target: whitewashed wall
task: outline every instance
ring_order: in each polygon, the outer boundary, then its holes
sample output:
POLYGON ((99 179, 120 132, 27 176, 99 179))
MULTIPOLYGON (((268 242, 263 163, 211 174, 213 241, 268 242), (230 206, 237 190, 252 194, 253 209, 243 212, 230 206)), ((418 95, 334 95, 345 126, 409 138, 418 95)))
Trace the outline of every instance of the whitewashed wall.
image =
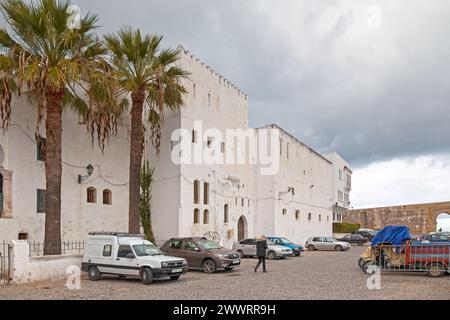
POLYGON ((25 241, 12 241, 11 264, 11 277, 13 283, 22 284, 35 282, 52 281, 63 279, 67 279, 70 274, 72 274, 77 277, 81 276, 80 268, 81 266, 82 257, 77 255, 57 256, 35 257, 30 257, 29 252, 29 244, 25 241), (75 272, 69 274, 68 271, 75 272))
MULTIPOLYGON (((122 127, 118 135, 106 149, 103 155, 96 145, 92 146, 90 134, 87 133, 86 126, 79 124, 78 116, 70 111, 65 111, 63 117, 63 141, 62 158, 64 162, 63 166, 62 187, 62 238, 69 240, 81 240, 87 237, 87 231, 98 230, 127 230, 128 226, 127 210, 128 206, 128 127, 122 127), (91 178, 80 185, 77 180, 79 174, 86 175, 86 166, 90 163, 96 168, 91 178), (97 188, 97 204, 87 204, 86 189, 91 186, 97 188), (110 189, 112 193, 112 206, 103 205, 102 194, 103 189, 110 189)), ((19 233, 28 233, 30 241, 43 241, 44 235, 45 213, 36 213, 37 207, 37 189, 45 189, 45 163, 37 160, 37 148, 34 137, 35 129, 35 109, 26 98, 14 97, 11 125, 4 133, 0 130, 0 144, 5 152, 4 168, 13 172, 12 193, 12 214, 10 219, 0 219, 0 240, 8 240, 17 239, 19 233)), ((45 130, 41 136, 45 137, 45 130)))
MULTIPOLYGON (((329 161, 285 132, 281 136, 285 148, 290 145, 289 160, 285 149, 282 159, 280 172, 274 176, 260 176, 258 166, 246 165, 175 165, 171 158, 171 134, 176 129, 183 128, 191 132, 196 121, 202 121, 204 131, 210 128, 218 128, 225 137, 225 129, 248 129, 248 98, 241 90, 183 49, 180 54, 181 65, 192 74, 184 83, 189 92, 185 98, 185 106, 178 112, 166 112, 160 154, 156 153, 147 134, 145 157, 155 169, 152 205, 153 227, 156 239, 163 240, 177 236, 203 236, 209 232, 217 232, 222 244, 230 248, 238 238, 238 220, 244 216, 246 223, 246 237, 258 236, 262 234, 288 237, 292 240, 303 244, 308 237, 316 235, 331 236, 332 205, 335 175, 329 161), (195 180, 201 181, 200 196, 201 204, 194 205, 193 184, 195 180), (210 183, 210 201, 208 205, 203 204, 203 182, 210 183), (280 200, 278 195, 293 186, 296 191, 296 196, 284 195, 280 200), (222 182, 230 176, 239 178, 239 182, 231 186, 222 182), (194 225, 194 211, 197 207, 201 211, 200 224, 194 225), (229 223, 224 223, 224 205, 229 205, 229 223), (209 224, 203 224, 203 212, 207 209, 210 215, 209 224), (295 210, 300 210, 300 219, 295 219, 295 210), (288 209, 287 216, 282 215, 282 209, 288 209), (307 220, 308 213, 312 214, 311 222, 307 220), (322 222, 317 218, 322 214, 322 222)), ((129 124, 125 118, 118 136, 107 146, 103 155, 96 145, 92 147, 90 135, 72 112, 65 111, 63 123, 62 231, 63 240, 83 240, 89 231, 127 231, 128 225, 129 124), (78 174, 85 174, 85 167, 90 163, 95 166, 95 173, 80 186, 77 181, 78 174), (86 189, 91 186, 97 188, 97 204, 87 204, 86 189), (102 205, 102 192, 105 188, 113 192, 113 206, 102 205)), ((0 219, 0 240, 17 239, 18 233, 28 233, 30 240, 43 241, 44 220, 45 214, 36 214, 36 188, 45 189, 44 176, 44 163, 36 160, 36 146, 34 142, 35 110, 26 99, 14 98, 12 125, 4 134, 0 132, 0 143, 5 153, 4 169, 13 170, 13 210, 12 219, 0 219)), ((202 143, 201 136, 198 132, 198 143, 202 143)))
MULTIPOLYGON (((258 198, 263 199, 258 206, 258 226, 257 233, 269 236, 279 236, 286 237, 299 244, 304 244, 309 237, 316 236, 332 236, 332 187, 330 183, 332 172, 332 163, 310 148, 279 128, 281 132, 282 150, 281 155, 280 170, 278 174, 272 177, 258 177, 265 183, 258 183, 258 198), (286 193, 291 186, 295 189, 295 196, 291 193, 286 193), (295 212, 299 210, 299 219, 296 219, 295 212), (311 212, 311 220, 307 219, 311 212), (288 211, 283 215, 283 209, 288 211), (287 149, 289 145, 289 157, 287 149), (323 218, 319 222, 319 216, 323 218)), ((272 125, 265 128, 278 128, 272 125)))

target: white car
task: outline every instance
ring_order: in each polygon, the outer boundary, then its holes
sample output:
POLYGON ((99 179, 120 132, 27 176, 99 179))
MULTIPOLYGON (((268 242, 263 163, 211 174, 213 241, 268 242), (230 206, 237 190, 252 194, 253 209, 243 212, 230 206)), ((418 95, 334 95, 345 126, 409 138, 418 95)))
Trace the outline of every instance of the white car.
POLYGON ((326 250, 345 251, 350 249, 351 248, 351 244, 346 242, 336 240, 335 238, 329 237, 312 237, 307 240, 306 245, 305 247, 310 251, 322 250, 326 250))
POLYGON ((139 277, 144 284, 151 284, 154 278, 169 278, 172 280, 178 280, 182 274, 187 273, 188 265, 186 259, 168 256, 163 253, 152 243, 146 240, 140 235, 134 235, 122 233, 117 233, 93 232, 89 234, 85 251, 82 261, 82 271, 87 272, 90 280, 95 281, 100 280, 103 274, 113 275, 117 275, 121 277, 139 277))
MULTIPOLYGON (((233 249, 239 253, 241 257, 253 257, 257 255, 257 239, 245 239, 240 242, 233 245, 233 249)), ((291 249, 281 245, 276 244, 270 240, 267 240, 268 249, 267 250, 267 258, 271 260, 278 258, 284 259, 293 255, 293 251, 291 249)))

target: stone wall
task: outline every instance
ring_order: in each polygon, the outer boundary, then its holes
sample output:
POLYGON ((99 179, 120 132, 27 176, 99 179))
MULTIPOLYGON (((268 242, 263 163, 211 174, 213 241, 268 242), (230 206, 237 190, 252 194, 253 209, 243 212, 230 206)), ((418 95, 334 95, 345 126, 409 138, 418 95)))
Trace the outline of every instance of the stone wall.
POLYGON ((450 202, 443 202, 439 203, 435 203, 408 205, 387 207, 355 210, 349 210, 344 216, 344 221, 347 222, 360 224, 362 228, 366 228, 378 230, 390 225, 403 225, 408 226, 413 234, 418 234, 432 232, 436 231, 437 222, 436 221, 437 217, 442 213, 450 213, 450 202))

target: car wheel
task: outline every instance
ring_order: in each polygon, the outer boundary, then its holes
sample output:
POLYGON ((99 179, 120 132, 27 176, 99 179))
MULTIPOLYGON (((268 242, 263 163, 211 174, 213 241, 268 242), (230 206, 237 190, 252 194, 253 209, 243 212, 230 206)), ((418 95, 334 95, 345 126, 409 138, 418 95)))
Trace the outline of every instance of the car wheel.
POLYGON ((272 251, 271 250, 268 254, 269 261, 270 260, 274 260, 276 257, 276 252, 272 251))
POLYGON ((202 266, 205 273, 212 274, 216 272, 216 264, 213 260, 209 259, 208 259, 204 261, 202 266))
POLYGON ((173 281, 176 281, 180 279, 180 275, 176 275, 178 276, 172 276, 169 278, 173 281))
POLYGON ((244 256, 244 252, 241 250, 239 250, 237 251, 241 258, 242 258, 246 257, 244 256))
POLYGON ((314 245, 308 245, 307 249, 310 251, 315 251, 316 249, 314 245))
POLYGON ((443 277, 445 273, 443 265, 440 263, 432 263, 428 265, 428 271, 430 276, 433 277, 437 278, 439 277, 443 277))
POLYGON ((149 268, 144 268, 141 273, 141 280, 143 284, 148 285, 152 283, 153 281, 153 273, 151 269, 149 268))
POLYGON ((344 250, 343 246, 339 245, 338 244, 335 248, 336 251, 344 251, 344 250))
POLYGON ((101 279, 101 274, 98 268, 96 267, 90 267, 88 270, 88 276, 89 280, 93 281, 97 281, 101 279))

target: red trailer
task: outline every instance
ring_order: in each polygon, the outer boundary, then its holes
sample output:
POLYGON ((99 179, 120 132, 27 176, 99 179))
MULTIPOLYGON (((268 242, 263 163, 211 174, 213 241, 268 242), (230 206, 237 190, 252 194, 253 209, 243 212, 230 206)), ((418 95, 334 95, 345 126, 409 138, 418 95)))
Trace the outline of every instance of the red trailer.
POLYGON ((449 263, 450 259, 450 243, 429 243, 417 241, 406 241, 404 245, 399 246, 387 244, 380 244, 370 247, 361 258, 359 265, 367 273, 369 266, 377 266, 381 271, 408 272, 428 272, 431 277, 441 277, 450 271, 449 263))
POLYGON ((371 246, 361 257, 359 261, 359 266, 367 273, 370 266, 376 266, 382 271, 427 272, 434 277, 440 277, 449 272, 450 248, 450 242, 446 241, 442 242, 437 242, 413 240, 408 228, 404 226, 388 226, 379 232, 374 238, 371 246))

